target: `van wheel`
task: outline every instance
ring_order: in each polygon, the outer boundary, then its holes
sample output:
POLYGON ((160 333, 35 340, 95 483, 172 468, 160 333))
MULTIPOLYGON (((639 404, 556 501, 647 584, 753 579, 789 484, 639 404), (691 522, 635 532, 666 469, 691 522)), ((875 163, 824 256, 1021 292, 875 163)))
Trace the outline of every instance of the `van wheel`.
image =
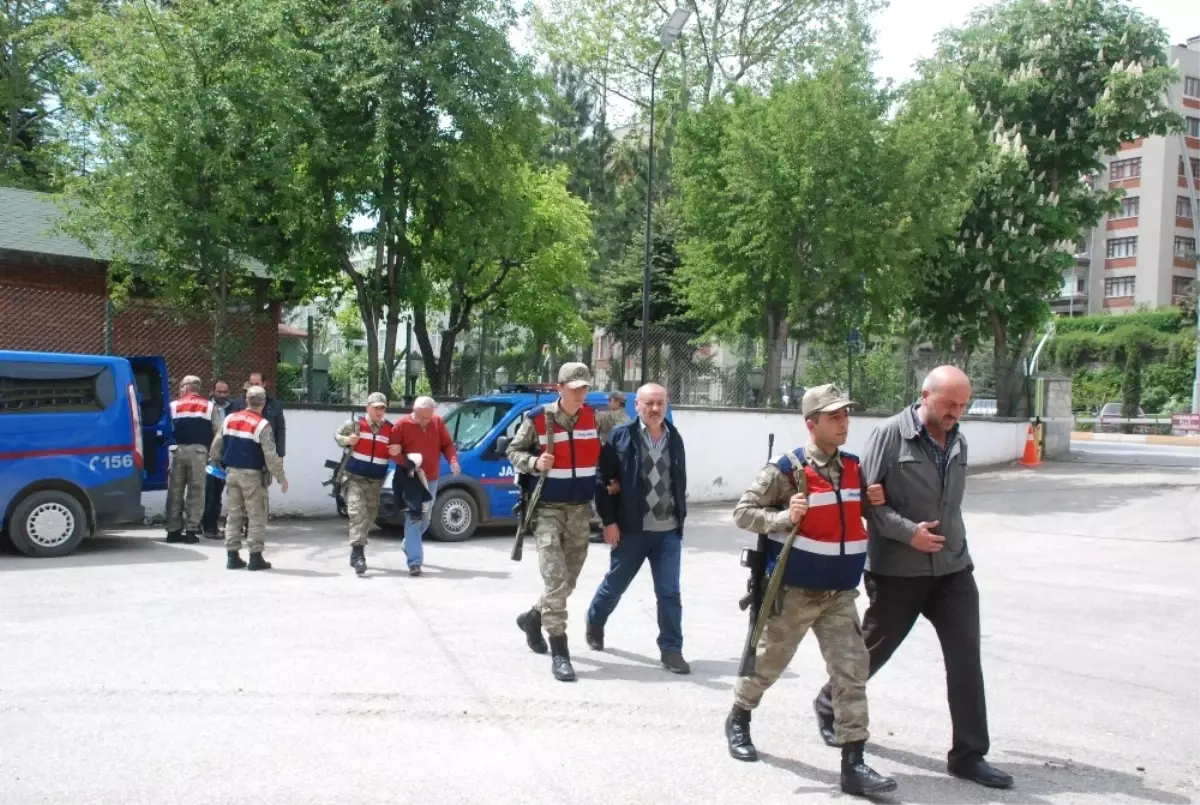
POLYGON ((479 523, 479 508, 474 498, 469 491, 461 488, 454 488, 438 494, 431 517, 430 530, 437 539, 448 542, 468 541, 473 535, 479 523))
POLYGON ((59 557, 68 555, 75 551, 87 534, 89 526, 85 509, 73 495, 57 490, 42 490, 34 493, 21 500, 13 510, 9 528, 12 543, 17 550, 29 556, 40 557, 59 557))

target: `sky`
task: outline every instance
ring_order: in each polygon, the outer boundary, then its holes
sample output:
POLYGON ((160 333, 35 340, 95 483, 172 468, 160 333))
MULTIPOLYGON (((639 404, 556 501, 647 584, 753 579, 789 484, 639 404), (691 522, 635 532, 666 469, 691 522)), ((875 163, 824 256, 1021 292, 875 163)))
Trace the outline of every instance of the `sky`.
MULTIPOLYGON (((919 59, 934 55, 934 37, 942 30, 964 24, 973 8, 983 4, 961 0, 891 0, 890 5, 873 20, 876 34, 876 48, 879 58, 874 69, 879 77, 900 82, 914 76, 913 63, 919 59)), ((1172 44, 1184 44, 1189 36, 1200 35, 1200 4, 1193 0, 1127 0, 1128 4, 1150 17, 1156 18, 1165 29, 1172 44)))

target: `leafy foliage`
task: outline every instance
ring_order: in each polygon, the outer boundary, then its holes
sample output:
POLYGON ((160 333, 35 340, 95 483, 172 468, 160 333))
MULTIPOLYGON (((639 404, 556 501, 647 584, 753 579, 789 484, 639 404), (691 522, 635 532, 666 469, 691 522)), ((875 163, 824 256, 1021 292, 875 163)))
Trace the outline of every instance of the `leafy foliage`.
POLYGON ((1049 315, 1046 300, 1061 280, 1061 272, 1073 264, 1072 246, 1081 230, 1094 224, 1105 210, 1113 210, 1121 192, 1095 189, 1089 179, 1100 172, 1099 155, 1115 152, 1123 140, 1178 130, 1181 120, 1167 105, 1162 91, 1179 77, 1163 60, 1168 42, 1163 29, 1143 15, 1114 0, 1045 3, 1038 0, 1007 0, 975 13, 968 27, 944 33, 937 57, 923 65, 921 82, 956 82, 975 108, 975 135, 988 137, 974 176, 974 202, 956 234, 933 255, 933 268, 914 283, 910 297, 913 312, 926 319, 931 330, 976 341, 991 337, 995 346, 1000 414, 1012 414, 1017 401, 1019 364, 1036 330, 1049 315))

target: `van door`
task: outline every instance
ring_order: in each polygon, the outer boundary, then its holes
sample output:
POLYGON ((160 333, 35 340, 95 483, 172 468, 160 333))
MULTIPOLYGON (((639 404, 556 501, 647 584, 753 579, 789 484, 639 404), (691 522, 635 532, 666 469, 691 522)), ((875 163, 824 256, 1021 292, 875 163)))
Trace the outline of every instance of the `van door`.
POLYGON ((127 356, 134 373, 141 412, 144 458, 143 491, 158 491, 167 489, 171 434, 170 419, 170 391, 165 358, 158 356, 127 356))

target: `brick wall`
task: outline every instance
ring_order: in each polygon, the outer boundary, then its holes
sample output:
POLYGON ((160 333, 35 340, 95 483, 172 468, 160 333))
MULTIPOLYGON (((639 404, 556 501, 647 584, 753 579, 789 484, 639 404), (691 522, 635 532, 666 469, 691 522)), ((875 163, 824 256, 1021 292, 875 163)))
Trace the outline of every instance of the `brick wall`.
MULTIPOLYGON (((107 335, 106 282, 104 267, 94 264, 66 265, 4 262, 0 267, 0 349, 103 354, 107 335)), ((165 355, 173 389, 184 375, 195 374, 202 378, 206 392, 211 386, 213 363, 213 326, 206 317, 185 317, 151 300, 133 300, 112 316, 112 352, 119 355, 165 355)), ((236 393, 251 370, 263 372, 269 387, 275 389, 278 354, 278 305, 273 305, 262 315, 235 314, 230 317, 230 333, 240 348, 224 373, 236 393)))

